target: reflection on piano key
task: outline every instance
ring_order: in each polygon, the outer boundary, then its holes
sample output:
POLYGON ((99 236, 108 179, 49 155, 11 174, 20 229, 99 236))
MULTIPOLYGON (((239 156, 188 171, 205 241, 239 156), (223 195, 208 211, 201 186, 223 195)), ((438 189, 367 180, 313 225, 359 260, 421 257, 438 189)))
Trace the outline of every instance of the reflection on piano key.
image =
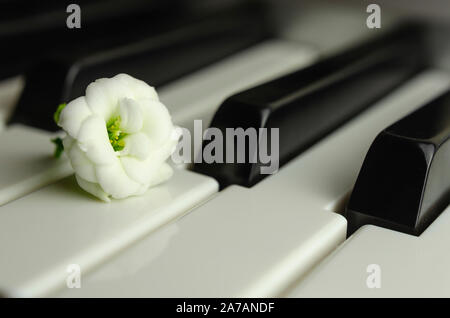
POLYGON ((1 151, 0 160, 0 206, 25 195, 48 184, 65 177, 73 173, 72 169, 68 161, 64 158, 55 159, 53 156, 54 145, 50 140, 56 135, 44 131, 20 125, 14 125, 5 129, 0 135, 0 147, 1 151))
POLYGON ((139 297, 230 297, 237 296, 262 297, 279 295, 294 281, 309 271, 312 267, 344 241, 346 233, 346 220, 336 212, 336 204, 349 192, 355 181, 365 154, 376 134, 388 125, 449 88, 450 79, 442 73, 430 71, 419 76, 348 123, 282 168, 279 173, 264 180, 251 188, 231 186, 177 221, 151 234, 111 260, 107 265, 84 277, 82 289, 64 289, 53 295, 61 297, 116 296, 139 297))
MULTIPOLYGON (((182 127, 188 128, 194 134, 193 124, 195 120, 202 120, 203 128, 207 129, 215 112, 225 98, 236 92, 272 79, 309 64, 316 59, 317 55, 310 47, 302 44, 281 40, 268 40, 236 54, 174 82, 163 86, 158 91, 161 100, 168 108, 171 113, 174 123, 182 127)), ((191 152, 193 157, 200 149, 200 145, 191 152)))
MULTIPOLYGON (((230 97, 221 106, 212 120, 211 127, 219 128, 222 132, 228 149, 233 150, 236 157, 236 137, 227 137, 225 131, 230 128, 256 128, 279 129, 279 162, 281 166, 382 97, 418 72, 425 65, 424 53, 420 44, 420 32, 414 27, 402 27, 337 55, 323 60, 309 67, 256 87, 230 97)), ((195 171, 212 176, 218 180, 222 187, 232 184, 237 184, 250 187, 266 176, 260 173, 260 168, 266 165, 259 158, 256 147, 250 147, 248 141, 245 146, 247 163, 234 162, 212 163, 197 163, 193 166, 195 171), (252 162, 249 158, 258 159, 252 162)), ((270 134, 268 133, 269 144, 272 144, 270 134)), ((202 148, 209 146, 206 140, 202 148)))
POLYGON ((450 293, 450 277, 448 273, 450 266, 450 255, 447 251, 445 243, 450 241, 450 206, 418 237, 370 225, 363 226, 358 230, 337 250, 312 271, 304 280, 299 283, 288 293, 282 296, 295 297, 447 297, 450 293), (374 279, 379 279, 380 288, 374 288, 374 279), (371 264, 378 266, 375 272, 371 264))
POLYGON ((361 226, 367 224, 371 224, 419 236, 450 203, 450 91, 382 131, 376 138, 367 154, 357 180, 347 208, 346 215, 349 225, 348 231, 350 235, 361 226))
POLYGON ((78 187, 74 178, 70 177, 35 192, 0 208, 0 269, 0 290, 7 295, 20 296, 39 296, 47 294, 53 289, 65 286, 68 264, 78 264, 85 273, 115 253, 127 247, 138 239, 171 220, 183 214, 206 199, 218 190, 218 186, 214 179, 183 170, 177 170, 169 182, 151 189, 142 196, 115 201, 109 205, 90 197, 78 187))

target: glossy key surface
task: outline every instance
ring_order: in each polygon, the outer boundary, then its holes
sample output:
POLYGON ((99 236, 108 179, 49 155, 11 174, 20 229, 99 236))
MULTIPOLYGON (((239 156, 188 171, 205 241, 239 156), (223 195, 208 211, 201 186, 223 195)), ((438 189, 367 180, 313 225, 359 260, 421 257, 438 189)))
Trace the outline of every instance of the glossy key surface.
POLYGON ((450 205, 438 217, 419 237, 371 225, 362 226, 333 253, 323 261, 304 279, 294 284, 293 288, 283 295, 289 297, 364 297, 371 298, 378 297, 382 298, 389 297, 450 297, 450 256, 444 243, 450 241, 450 205))
MULTIPOLYGON (((277 39, 270 39, 253 46, 182 78, 163 86, 158 90, 161 101, 167 106, 172 115, 172 119, 176 125, 189 129, 191 136, 194 136, 194 121, 201 121, 202 130, 207 129, 215 113, 223 101, 229 96, 236 92, 278 77, 288 73, 295 69, 308 66, 317 59, 317 52, 309 46, 301 43, 277 39)), ((201 148, 201 143, 192 142, 191 161, 201 148)), ((198 135, 203 136, 203 130, 198 135)))
POLYGON ((375 140, 368 151, 350 199, 346 214, 349 224, 349 234, 353 233, 356 229, 365 224, 373 224, 415 235, 420 235, 426 228, 444 209, 450 202, 450 92, 447 92, 411 114, 400 120, 380 133, 375 140))
MULTIPOLYGON (((306 68, 229 97, 221 106, 213 118, 211 126, 221 130, 226 144, 225 152, 234 150, 234 158, 211 164, 203 161, 193 166, 196 171, 212 176, 218 180, 223 188, 231 183, 250 187, 266 176, 259 173, 261 167, 266 167, 256 147, 250 147, 248 140, 245 146, 246 160, 241 164, 235 154, 244 150, 237 150, 237 142, 235 137, 226 137, 226 129, 268 128, 267 139, 271 141, 271 129, 278 129, 279 141, 278 149, 280 166, 284 164, 354 116, 362 111, 415 74, 422 68, 424 62, 419 33, 414 29, 402 28, 371 40, 362 45, 339 54, 322 60, 306 68), (257 158, 253 162, 249 158, 257 158)), ((203 143, 203 150, 210 145, 208 140, 203 143)), ((258 135, 258 141, 263 139, 258 135)))
POLYGON ((51 141, 56 135, 37 129, 20 125, 13 125, 8 127, 0 133, 0 206, 23 196, 48 184, 61 179, 73 173, 73 171, 67 159, 63 157, 56 159, 53 157, 54 145, 51 141))
POLYGON ((0 291, 4 294, 12 296, 44 296, 54 289, 66 286, 67 269, 70 264, 77 264, 85 273, 155 229, 175 218, 180 216, 215 193, 218 188, 216 181, 211 178, 193 173, 186 170, 176 170, 170 181, 149 190, 142 196, 129 198, 125 200, 114 200, 110 203, 104 203, 86 193, 78 187, 74 177, 69 177, 1 207, 0 213, 0 291))
POLYGON ((269 177, 252 187, 230 186, 196 209, 141 240, 84 278, 82 289, 63 289, 51 296, 66 297, 90 297, 94 296, 115 297, 271 297, 280 295, 299 278, 303 277, 318 263, 344 241, 346 230, 346 220, 336 212, 342 212, 342 203, 353 186, 360 166, 372 140, 379 131, 449 88, 449 78, 444 73, 429 71, 414 79, 345 125, 282 168, 278 174, 269 177))

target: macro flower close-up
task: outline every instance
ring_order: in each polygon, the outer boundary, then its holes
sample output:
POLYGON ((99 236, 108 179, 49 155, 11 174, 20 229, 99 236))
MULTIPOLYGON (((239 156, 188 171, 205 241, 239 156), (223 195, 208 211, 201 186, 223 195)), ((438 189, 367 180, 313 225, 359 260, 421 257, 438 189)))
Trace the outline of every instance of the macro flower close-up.
POLYGON ((160 102, 155 89, 144 82, 125 74, 119 74, 111 78, 102 78, 88 85, 85 95, 74 99, 56 113, 57 124, 67 133, 63 140, 64 151, 68 157, 75 172, 76 179, 81 188, 104 201, 110 201, 110 197, 119 199, 142 194, 150 187, 165 181, 172 176, 172 168, 165 162, 175 149, 180 135, 179 130, 173 124, 167 108, 160 102))

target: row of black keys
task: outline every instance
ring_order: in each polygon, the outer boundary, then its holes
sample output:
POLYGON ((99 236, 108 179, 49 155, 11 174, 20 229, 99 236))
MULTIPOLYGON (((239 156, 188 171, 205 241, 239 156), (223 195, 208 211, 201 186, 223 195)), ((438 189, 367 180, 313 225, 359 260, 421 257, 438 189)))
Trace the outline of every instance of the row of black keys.
MULTIPOLYGON (((370 40, 335 56, 328 57, 309 67, 235 95, 227 99, 218 110, 211 125, 224 131, 228 128, 279 128, 279 162, 281 166, 368 107, 413 76, 428 66, 428 61, 422 40, 421 28, 414 26, 404 26, 370 40)), ((450 147, 448 142, 450 131, 450 94, 446 94, 434 102, 383 131, 375 140, 365 160, 347 208, 346 216, 348 220, 350 233, 362 225, 370 223, 417 235, 421 233, 449 203, 450 187, 450 147)), ((34 70, 27 78, 27 85, 12 120, 51 130, 55 128, 50 120, 54 105, 80 94, 77 87, 96 78, 126 72, 153 83, 151 75, 156 73, 161 62, 164 70, 171 70, 169 66, 182 56, 169 54, 178 51, 178 36, 162 36, 162 46, 155 46, 154 41, 131 47, 131 51, 114 54, 108 52, 95 58, 68 60, 65 64, 51 63, 42 64, 41 68, 51 72, 50 83, 45 83, 38 77, 42 72, 34 70), (76 69, 76 78, 68 75, 76 69), (46 104, 36 106, 36 101, 46 104), (51 91, 44 89, 50 85, 51 91)), ((218 180, 222 188, 234 184, 251 187, 265 177, 260 173, 261 162, 251 163, 247 159, 246 163, 201 163, 194 165, 194 170, 211 176, 218 180)), ((264 33, 256 28, 246 37, 241 37, 233 44, 222 45, 219 53, 207 56, 206 60, 211 60, 261 39, 264 33)), ((190 44, 193 48, 212 47, 217 41, 209 36, 200 40, 190 44)), ((231 30, 229 40, 234 39, 237 28, 231 27, 226 33, 231 30)), ((190 70, 174 67, 178 76, 190 70)), ((195 27, 189 38, 198 37, 198 31, 195 27)), ((256 157, 247 146, 247 158, 256 157)), ((225 139, 225 144, 237 144, 233 141, 225 139)), ((205 63, 203 58, 197 64, 205 63)))
MULTIPOLYGON (((279 128, 279 145, 280 165, 284 164, 345 122, 350 119, 427 66, 427 55, 421 42, 422 34, 416 27, 408 26, 393 31, 381 37, 332 57, 324 59, 312 66, 232 96, 223 103, 213 119, 211 126, 223 130, 225 136, 225 128, 279 128)), ((372 224, 419 236, 450 203, 450 91, 382 131, 376 138, 367 154, 348 204, 345 215, 348 221, 348 236, 364 224, 372 224)), ((233 183, 250 187, 264 178, 259 169, 263 162, 246 164, 222 163, 211 164, 201 163, 194 166, 196 171, 209 175, 220 181, 222 188, 233 183)), ((226 140, 226 150, 236 144, 235 140, 226 140)), ((248 158, 256 158, 257 154, 247 147, 248 158)))
MULTIPOLYGON (((57 105, 71 100, 83 94, 88 84, 97 78, 111 77, 119 73, 126 73, 143 80, 156 88, 255 44, 271 36, 272 30, 267 22, 265 6, 257 2, 245 1, 217 8, 213 5, 199 8, 185 1, 176 0, 164 1, 128 0, 87 1, 82 2, 82 29, 68 30, 65 21, 66 16, 64 2, 52 1, 56 11, 43 12, 39 9, 36 15, 23 21, 18 18, 10 23, 0 21, 0 42, 8 44, 8 50, 0 51, 0 79, 24 73, 26 79, 26 84, 10 122, 17 122, 51 131, 58 129, 49 114, 53 113, 57 105)), ((18 13, 24 13, 23 8, 18 5, 18 13)))

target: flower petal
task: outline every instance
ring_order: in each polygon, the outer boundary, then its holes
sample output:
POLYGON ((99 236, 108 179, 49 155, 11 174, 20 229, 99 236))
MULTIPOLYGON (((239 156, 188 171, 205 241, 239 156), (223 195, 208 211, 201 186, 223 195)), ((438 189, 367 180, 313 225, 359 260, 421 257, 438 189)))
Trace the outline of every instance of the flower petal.
POLYGON ((137 132, 142 129, 143 123, 143 116, 141 108, 134 99, 127 98, 123 98, 119 100, 120 129, 126 133, 133 133, 137 132))
POLYGON ((63 139, 64 154, 65 152, 66 156, 70 151, 73 146, 76 142, 76 140, 69 135, 66 135, 63 139))
POLYGON ((132 195, 136 195, 140 189, 141 185, 128 177, 123 168, 119 160, 117 162, 112 164, 104 165, 96 165, 96 174, 100 185, 104 191, 112 195, 113 198, 119 199, 127 197, 132 195))
POLYGON ((95 183, 89 182, 80 177, 80 176, 76 175, 76 179, 79 186, 87 192, 102 200, 106 202, 110 202, 110 197, 109 199, 108 194, 103 191, 99 184, 95 183))
POLYGON ((143 184, 149 184, 156 174, 158 170, 161 166, 163 162, 162 160, 156 161, 151 158, 144 160, 140 160, 134 157, 128 156, 123 157, 119 157, 121 162, 124 170, 127 175, 132 179, 137 182, 143 184))
POLYGON ((98 80, 90 84, 89 84, 86 90, 86 100, 89 107, 93 113, 99 115, 103 118, 105 122, 109 120, 113 115, 118 105, 118 99, 114 100, 109 94, 108 90, 105 88, 105 84, 99 80, 98 80))
POLYGON ((167 109, 161 102, 153 100, 148 99, 144 100, 140 100, 138 101, 143 109, 144 117, 144 122, 143 129, 150 139, 151 143, 157 146, 164 144, 169 137, 174 127, 173 126, 170 115, 167 109))
POLYGON ((135 78, 127 74, 121 74, 117 75, 112 78, 119 81, 125 86, 130 87, 133 93, 132 99, 146 99, 159 100, 156 90, 151 86, 150 86, 145 82, 141 80, 135 78))
POLYGON ((72 167, 77 175, 87 181, 95 183, 97 182, 94 165, 88 158, 84 152, 79 148, 78 144, 75 143, 68 153, 72 167))
POLYGON ((71 137, 76 138, 81 127, 83 123, 92 113, 87 104, 84 96, 75 99, 68 103, 64 109, 61 112, 59 119, 58 125, 64 129, 71 137))
POLYGON ((82 151, 86 153, 87 158, 95 164, 110 164, 116 161, 117 159, 108 137, 106 126, 106 124, 100 116, 96 115, 93 115, 86 119, 82 126, 78 135, 78 145, 82 151))
POLYGON ((156 91, 149 85, 126 74, 119 74, 111 78, 100 78, 86 88, 86 96, 70 102, 60 117, 60 125, 68 134, 63 141, 67 154, 76 173, 77 182, 86 191, 105 201, 109 201, 110 196, 119 199, 141 194, 151 186, 158 184, 168 179, 173 173, 172 169, 165 161, 173 152, 180 136, 179 131, 173 126, 170 115, 167 109, 159 100, 156 91), (124 141, 124 149, 115 152, 109 139, 107 126, 111 122, 110 132, 117 140, 124 141), (113 126, 112 120, 116 121, 120 115, 120 127, 113 126))
POLYGON ((170 165, 166 164, 168 163, 163 163, 159 169, 158 170, 154 177, 148 185, 149 187, 157 185, 166 181, 171 178, 171 177, 173 174, 173 170, 170 165))
POLYGON ((164 165, 168 157, 172 154, 175 149, 178 139, 174 139, 177 135, 174 131, 174 138, 169 141, 162 147, 158 149, 153 151, 146 160, 140 160, 134 157, 128 156, 119 157, 123 167, 127 175, 131 178, 137 182, 144 184, 153 184, 153 179, 157 178, 157 174, 159 169, 164 165))
POLYGON ((146 134, 142 133, 136 133, 128 136, 124 138, 125 146, 123 150, 119 152, 119 156, 132 156, 137 158, 141 160, 145 160, 150 154, 152 150, 152 147, 149 139, 146 134))
POLYGON ((178 141, 182 133, 181 129, 178 128, 180 127, 174 127, 174 128, 170 134, 169 138, 166 141, 166 143, 156 150, 150 155, 153 159, 154 160, 159 160, 166 161, 171 154, 175 151, 178 141))

